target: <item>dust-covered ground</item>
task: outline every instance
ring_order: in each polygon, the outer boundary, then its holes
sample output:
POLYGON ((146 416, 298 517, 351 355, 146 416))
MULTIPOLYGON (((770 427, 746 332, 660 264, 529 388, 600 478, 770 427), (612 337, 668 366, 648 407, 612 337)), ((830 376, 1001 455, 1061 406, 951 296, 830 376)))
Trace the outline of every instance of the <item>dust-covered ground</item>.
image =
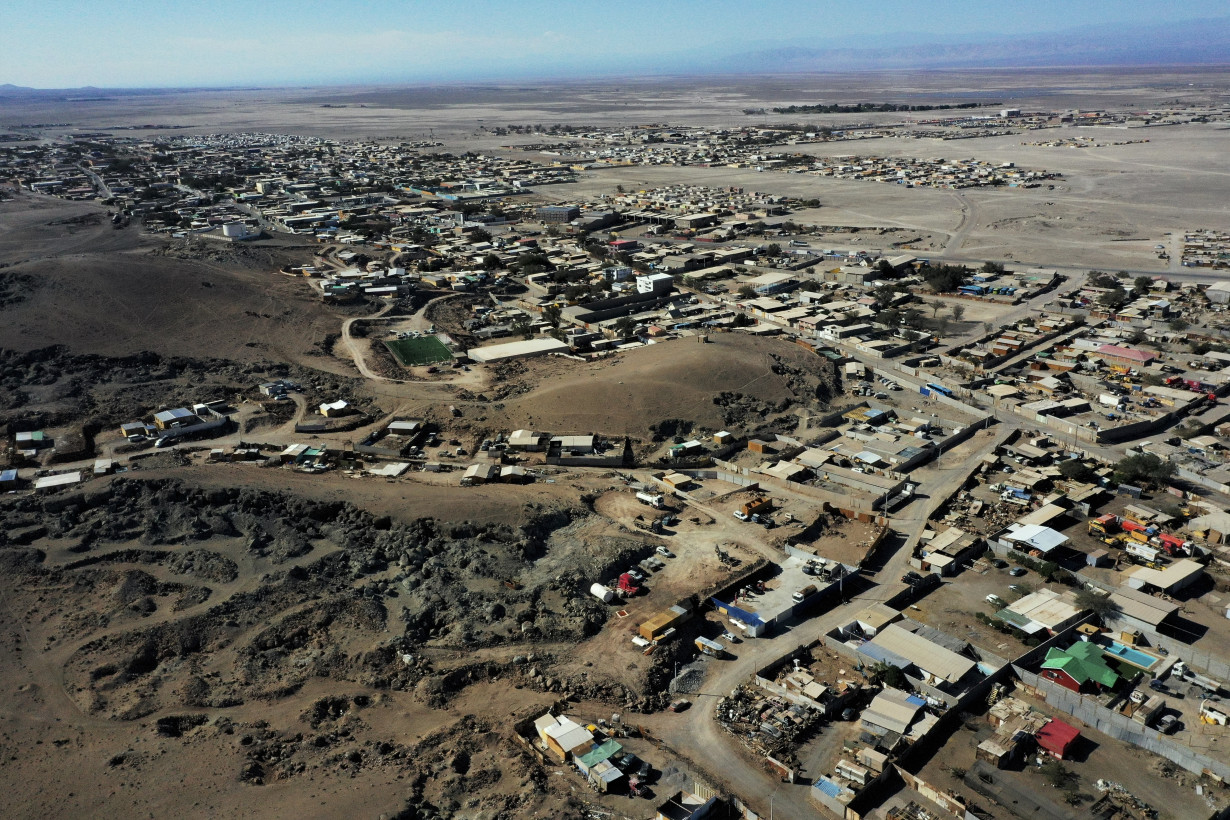
POLYGON ((595 513, 584 494, 507 506, 504 522, 372 514, 344 500, 310 500, 282 491, 195 484, 151 475, 92 483, 88 491, 72 496, 9 498, 0 507, 1 678, 6 693, 1 741, 5 782, 32 784, 10 808, 13 816, 151 813, 330 816, 415 810, 403 816, 552 817, 575 811, 568 786, 551 781, 509 741, 510 717, 523 717, 562 696, 599 703, 604 711, 660 707, 647 682, 652 663, 630 678, 581 659, 612 609, 586 592, 590 583, 652 553, 652 543, 595 513))
MULTIPOLYGON (((574 817, 597 798, 524 757, 508 737, 511 724, 568 696, 596 715, 661 708, 675 648, 643 657, 628 640, 642 619, 732 575, 714 556, 715 543, 750 565, 757 551, 730 541, 731 524, 696 515, 662 539, 637 528, 640 512, 616 476, 579 472, 530 485, 460 488, 442 483, 360 480, 235 464, 190 466, 186 456, 163 454, 140 463, 141 469, 57 496, 0 496, 0 772, 11 816, 574 817), (587 589, 650 555, 661 544, 677 553, 619 619, 587 589)), ((249 394, 258 382, 285 376, 304 385, 304 403, 347 398, 373 417, 420 416, 466 444, 518 428, 633 437, 648 449, 674 434, 783 428, 825 406, 837 388, 831 363, 783 340, 731 334, 654 345, 594 362, 544 358, 480 369, 465 387, 435 380, 363 381, 336 341, 342 322, 377 308, 326 306, 298 279, 277 274, 282 265, 307 262, 316 247, 288 237, 235 246, 197 240, 190 246, 112 228, 102 207, 21 193, 0 205, 0 423, 102 430, 164 406, 249 394)), ((444 150, 500 152, 511 141, 486 129, 508 123, 748 125, 799 120, 789 115, 745 115, 742 109, 793 103, 971 99, 1028 108, 1139 106, 1221 100, 1224 70, 1151 72, 947 72, 873 75, 417 89, 276 89, 148 94, 102 93, 87 102, 45 96, 4 103, 0 128, 43 122, 68 126, 22 130, 37 139, 146 121, 186 126, 172 134, 259 130, 346 138, 441 139, 444 150)), ((1148 143, 1077 152, 1021 145, 1032 135, 942 142, 886 139, 809 148, 817 153, 972 157, 1063 172, 1057 190, 948 192, 734 169, 623 168, 583 173, 579 181, 537 193, 561 199, 683 182, 821 199, 822 207, 796 218, 832 225, 898 226, 935 237, 934 257, 1015 259, 1049 264, 1163 270, 1151 249, 1166 231, 1225 226, 1226 130, 1196 125, 1147 130, 1148 143)), ((639 817, 647 806, 609 797, 602 810, 639 817)), ((808 120, 839 126, 839 115, 808 120)), ((852 529, 824 537, 863 538, 852 529)))

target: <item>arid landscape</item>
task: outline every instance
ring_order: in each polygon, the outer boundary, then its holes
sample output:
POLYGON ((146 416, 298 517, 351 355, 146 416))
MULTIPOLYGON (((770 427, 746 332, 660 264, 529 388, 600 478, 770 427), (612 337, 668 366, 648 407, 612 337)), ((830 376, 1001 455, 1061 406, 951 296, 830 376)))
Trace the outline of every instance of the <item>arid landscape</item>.
MULTIPOLYGON (((1039 484, 1076 497, 1060 465, 1073 455, 1089 463, 1090 489, 1072 506, 1036 490, 1036 508, 1059 504, 1082 537, 1124 445, 1075 426, 1056 429, 988 394, 1033 346, 1126 326, 1078 302, 1091 271, 1120 271, 1125 292, 1136 277, 1223 282, 1225 265, 1186 267, 1185 232, 1230 232, 1230 84, 1225 69, 931 72, 410 88, 52 93, 0 97, 0 422, 5 431, 2 469, 16 472, 0 498, 0 781, 11 791, 6 817, 648 818, 676 793, 731 798, 729 816, 827 817, 813 787, 831 774, 859 711, 885 685, 874 664, 833 636, 876 606, 955 635, 976 675, 1000 677, 1039 643, 1008 642, 960 585, 1006 581, 994 555, 1013 479, 1002 447, 1056 449, 1039 484), (1183 112, 1184 122, 1007 132, 956 139, 906 135, 944 112, 858 114, 859 128, 896 127, 877 137, 764 143, 791 163, 870 157, 976 159, 992 168, 1045 169, 1046 183, 976 187, 903 185, 782 170, 761 162, 665 164, 558 160, 536 147, 570 140, 577 152, 619 141, 636 130, 855 129, 853 114, 775 114, 771 109, 823 101, 976 102, 996 109, 1183 112), (163 156, 188 157, 195 148, 171 140, 258 133, 327 139, 337 144, 291 149, 323 166, 356 140, 359 170, 303 194, 302 208, 324 204, 320 222, 305 232, 284 228, 302 209, 256 210, 272 179, 289 194, 308 172, 281 173, 272 148, 249 176, 217 187, 190 186, 186 171, 158 189, 194 203, 148 207, 109 177, 120 166, 165 168, 163 156), (798 670, 801 649, 847 694, 796 746, 730 727, 742 694, 773 663, 798 670), (419 169, 429 162, 528 163, 533 174, 569 167, 569 178, 476 200, 463 216, 441 174, 427 184, 399 165, 393 182, 375 180, 375 145, 404 147, 419 169), (653 765, 654 779, 606 792, 563 761, 533 726, 547 712, 570 716, 653 765), (661 236, 644 215, 655 192, 693 186, 734 233, 717 240, 693 233, 661 236), (941 265, 1029 272, 1029 293, 998 301, 930 294, 926 272, 941 265), (775 293, 813 294, 802 304, 852 311, 849 322, 774 320, 775 293), (548 220, 549 206, 579 205, 577 218, 617 208, 643 214, 584 234, 548 220), (440 365, 400 365, 383 342, 432 336, 449 346, 440 365), (957 526, 978 543, 953 561, 953 574, 913 547, 957 526), (692 257, 727 249, 747 250, 710 278, 697 266, 667 268, 680 242, 692 257), (227 418, 208 437, 158 416, 176 407, 227 418), (53 167, 87 176, 95 191, 31 190, 53 167), (485 358, 498 345, 557 341, 549 354, 485 358), (994 344, 1000 331, 1028 341, 975 362, 962 350, 994 344), (1032 144, 1071 133, 1094 134, 1106 147, 1064 148, 1032 144), (330 289, 347 277, 405 276, 408 282, 330 289), (643 625, 672 608, 687 612, 666 634, 643 625), (863 271, 919 275, 896 291, 863 271), (716 192, 756 193, 753 206, 715 204, 716 192), (855 329, 903 316, 860 348, 855 329), (801 574, 836 571, 819 599, 801 574), (250 241, 223 241, 221 225, 249 224, 250 241), (981 510, 963 513, 993 473, 981 510), (765 614, 765 635, 735 621, 765 614), (40 480, 80 472, 80 481, 39 486, 40 480), (784 249, 818 258, 793 268, 784 249), (649 262, 631 255, 648 247, 663 254, 649 262), (741 223, 764 223, 761 234, 739 233, 741 223)), ((969 785, 995 694, 966 697, 925 670, 914 684, 938 734, 886 754, 903 756, 863 817, 915 800, 981 817, 1025 816, 1001 793, 969 785)), ((1129 807, 1099 780, 1126 779, 1135 754, 1145 755, 1112 721, 1085 720, 1066 805, 1048 785, 1049 802, 1034 816, 1223 817, 1229 803, 1222 779, 1151 748, 1139 795, 1154 813, 1129 807)), ((1225 333, 1211 295, 1150 338, 1184 361, 1183 330, 1225 333)), ((1212 481, 1168 495, 1160 483, 1145 500, 1157 508, 1182 497, 1186 521, 1211 512, 1227 493, 1212 481)), ((1228 584, 1217 545, 1194 555, 1221 608, 1228 584)), ((1058 714, 1032 657, 1014 692, 1058 714)), ((1216 655, 1224 624, 1209 625, 1197 651, 1216 655)), ((1193 747, 1230 767, 1226 748, 1212 741, 1193 747)), ((1218 436, 1220 417, 1175 430, 1218 436)), ((801 701, 776 689, 764 713, 801 701)), ((1031 593, 1052 579, 1029 561, 1031 593)), ((1043 777, 1018 768, 1010 775, 1026 785, 1043 777)))

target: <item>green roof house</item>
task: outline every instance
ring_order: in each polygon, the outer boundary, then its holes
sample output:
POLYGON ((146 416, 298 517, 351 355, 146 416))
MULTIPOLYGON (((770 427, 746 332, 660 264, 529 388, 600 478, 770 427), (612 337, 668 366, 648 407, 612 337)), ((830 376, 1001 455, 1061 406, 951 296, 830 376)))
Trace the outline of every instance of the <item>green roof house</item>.
POLYGON ((1046 657, 1041 666, 1041 676, 1053 681, 1075 692, 1096 692, 1106 688, 1113 688, 1118 681, 1118 674, 1107 665, 1100 646, 1091 642, 1079 641, 1067 649, 1063 650, 1052 648, 1048 650, 1046 657))

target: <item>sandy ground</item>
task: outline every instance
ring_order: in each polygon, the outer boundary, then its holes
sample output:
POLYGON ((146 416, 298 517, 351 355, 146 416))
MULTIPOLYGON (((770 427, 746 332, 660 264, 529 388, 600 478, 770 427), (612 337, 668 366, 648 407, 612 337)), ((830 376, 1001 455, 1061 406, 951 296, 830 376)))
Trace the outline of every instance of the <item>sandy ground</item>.
MULTIPOLYGON (((152 682, 131 697, 168 707, 120 720, 90 709, 90 672, 78 652, 83 642, 210 611, 220 602, 264 588, 269 576, 330 557, 325 547, 276 567, 246 553, 242 538, 201 541, 236 559, 237 577, 204 585, 170 566, 120 563, 95 574, 64 568, 82 544, 52 537, 32 539, 57 572, 33 584, 0 583, 0 675, 7 704, 0 712, 0 781, 10 787, 12 816, 375 816, 400 810, 409 795, 424 787, 456 816, 481 815, 467 803, 475 793, 511 796, 505 816, 571 816, 579 783, 536 770, 508 748, 507 719, 545 707, 562 689, 506 667, 515 654, 540 652, 548 674, 630 688, 643 683, 653 660, 634 653, 628 634, 642 619, 723 574, 712 553, 718 543, 746 561, 771 553, 763 533, 720 512, 688 507, 673 534, 656 540, 634 526, 645 508, 631 505, 603 470, 526 486, 454 487, 454 478, 384 481, 233 465, 137 471, 131 478, 177 478, 215 493, 239 486, 314 502, 347 502, 398 523, 422 519, 514 527, 592 496, 596 508, 547 537, 541 573, 563 576, 577 564, 663 543, 679 556, 650 578, 649 592, 591 638, 566 644, 550 639, 463 650, 438 637, 421 651, 454 688, 435 706, 425 691, 378 688, 344 676, 313 678, 296 691, 232 706, 192 707, 152 682), (139 570, 152 583, 148 614, 112 601, 139 570), (268 769, 288 774, 257 786, 239 779, 253 748, 269 754, 268 769), (170 737, 157 720, 202 714, 207 722, 170 737), (311 712, 322 698, 345 699, 340 714, 321 722, 311 712)), ((188 126, 173 133, 263 130, 365 138, 442 139, 447 150, 493 151, 510 141, 482 129, 507 122, 666 123, 741 125, 791 119, 743 115, 742 108, 783 103, 941 94, 1017 106, 1074 107, 1209 99, 1226 75, 1175 71, 1148 73, 951 72, 904 79, 902 75, 572 85, 567 88, 309 89, 106 96, 103 100, 5 102, 0 128, 35 122, 69 122, 67 129, 34 131, 39 137, 136 121, 188 126)), ((565 200, 630 185, 709 184, 821 199, 823 206, 805 216, 819 223, 903 227, 935 235, 948 258, 1004 258, 1045 265, 1162 270, 1150 249, 1170 231, 1230 225, 1223 189, 1230 172, 1227 130, 1195 126, 1106 132, 1111 139, 1147 137, 1150 143, 1075 151, 1023 146, 1037 135, 944 142, 886 139, 808 148, 817 153, 971 157, 1063 172, 1055 190, 948 192, 732 169, 628 168, 583 174, 579 182, 538 192, 565 200)), ((323 306, 303 283, 272 272, 311 253, 290 240, 188 253, 107 225, 100 207, 25 196, 0 206, 0 263, 30 289, 0 314, 0 347, 23 350, 64 343, 75 354, 126 355, 142 351, 249 363, 287 361, 348 381, 357 372, 342 352, 324 356, 320 345, 351 315, 323 306)), ((464 413, 443 432, 466 443, 521 427, 648 437, 650 424, 680 417, 709 432, 732 424, 716 393, 742 393, 761 406, 740 408, 733 419, 748 426, 781 403, 811 405, 830 376, 822 360, 780 341, 716 335, 712 345, 673 341, 592 364, 542 359, 473 381, 467 394, 450 385, 383 382, 352 388, 381 412, 442 418, 451 402, 464 413)), ((1097 738, 1099 746, 1082 770, 1129 782, 1142 760, 1097 738)), ((371 629, 344 618, 324 627, 329 642, 359 652, 398 624, 371 629)), ((920 604, 946 629, 965 625, 965 607, 939 593, 920 604)), ((321 608, 309 597, 242 631, 244 640, 321 608)), ((544 587, 533 604, 543 621, 568 611, 561 591, 544 587)), ((594 717, 623 707, 622 696, 586 705, 594 717)), ((474 577, 474 595, 502 588, 502 577, 474 577)), ((966 574, 960 582, 980 591, 1002 579, 966 574)), ((623 814, 648 807, 620 798, 605 807, 623 814)), ((233 674, 224 661, 205 659, 201 671, 233 674)), ((1142 787, 1155 806, 1165 790, 1150 779, 1142 787)), ((186 669, 173 662, 160 671, 172 685, 186 669)))

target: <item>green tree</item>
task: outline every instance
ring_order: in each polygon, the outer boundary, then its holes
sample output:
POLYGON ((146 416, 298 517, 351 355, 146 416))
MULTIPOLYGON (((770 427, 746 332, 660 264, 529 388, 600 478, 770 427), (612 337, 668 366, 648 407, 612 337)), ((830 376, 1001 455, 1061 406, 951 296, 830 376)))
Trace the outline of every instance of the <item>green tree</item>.
POLYGON ((1111 289, 1106 291, 1100 295, 1097 300, 1100 305, 1111 310, 1117 310, 1127 303, 1129 297, 1127 291, 1117 284, 1111 289))
POLYGON ((1102 271, 1094 270, 1090 272, 1088 282, 1091 286, 1106 289, 1119 287, 1118 280, 1110 274, 1102 271))
POLYGON ((1140 276, 1133 279, 1132 295, 1135 297, 1140 297, 1150 292, 1152 288, 1153 282, 1152 278, 1147 276, 1140 276))
POLYGON ((528 340, 532 338, 533 334, 533 330, 531 322, 526 316, 515 321, 512 326, 512 331, 516 334, 521 335, 523 339, 528 340))
POLYGON ((967 267, 951 265, 941 265, 937 267, 929 266, 919 269, 925 283, 935 292, 941 293, 955 291, 963 282, 970 271, 967 267))
POLYGON ((739 288, 737 292, 740 297, 744 299, 754 299, 757 295, 753 287, 749 284, 744 284, 739 288))
POLYGON ((1127 456, 1115 464, 1113 478, 1116 483, 1143 486, 1165 486, 1175 473, 1175 465, 1150 453, 1138 453, 1127 456))
POLYGON ((1078 776, 1070 770, 1060 761, 1053 758, 1049 758, 1039 767, 1039 771, 1050 785, 1060 789, 1066 789, 1078 780, 1078 776))
POLYGON ((875 684, 908 691, 911 687, 904 673, 900 668, 884 661, 879 661, 870 670, 869 681, 875 684))
POLYGON ((962 320, 966 309, 964 305, 958 304, 953 306, 951 311, 953 319, 958 322, 962 320))
POLYGON ((997 274, 1001 274, 1005 272, 1005 266, 1001 263, 990 261, 986 261, 981 268, 982 273, 997 274))
POLYGON ((1190 327, 1190 323, 1182 318, 1175 318, 1168 323, 1168 327, 1172 330, 1179 332, 1186 330, 1190 327))
POLYGON ((1079 609, 1088 610, 1100 618, 1104 619, 1113 618, 1119 613, 1120 607, 1107 595, 1100 595, 1089 589, 1082 589, 1076 592, 1074 600, 1075 604, 1079 609))
POLYGON ((902 291, 896 283, 888 283, 875 288, 872 293, 878 304, 883 307, 891 305, 898 297, 902 291))
POLYGON ((1095 470, 1080 459, 1070 459, 1061 463, 1058 468, 1061 475, 1065 478, 1074 481, 1086 483, 1097 483, 1099 478, 1095 470))
POLYGON ((488 270, 498 269, 502 264, 499 255, 492 253, 488 253, 483 260, 483 266, 488 270))
POLYGON ((781 246, 775 243, 771 243, 765 247, 764 250, 765 255, 769 257, 777 257, 781 255, 781 246))
POLYGON ((633 335, 636 325, 635 320, 630 316, 623 316, 614 324, 614 329, 617 335, 621 338, 627 338, 633 335))

